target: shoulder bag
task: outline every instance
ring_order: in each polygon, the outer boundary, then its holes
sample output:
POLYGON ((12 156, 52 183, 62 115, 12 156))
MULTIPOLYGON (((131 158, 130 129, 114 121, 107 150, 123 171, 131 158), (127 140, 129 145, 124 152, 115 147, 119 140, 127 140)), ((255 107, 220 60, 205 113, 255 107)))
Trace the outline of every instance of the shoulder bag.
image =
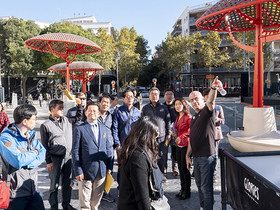
POLYGON ((11 181, 10 183, 11 179, 11 175, 8 175, 7 180, 8 181, 4 181, 0 180, 0 209, 7 209, 9 207, 10 197, 10 191, 11 181))

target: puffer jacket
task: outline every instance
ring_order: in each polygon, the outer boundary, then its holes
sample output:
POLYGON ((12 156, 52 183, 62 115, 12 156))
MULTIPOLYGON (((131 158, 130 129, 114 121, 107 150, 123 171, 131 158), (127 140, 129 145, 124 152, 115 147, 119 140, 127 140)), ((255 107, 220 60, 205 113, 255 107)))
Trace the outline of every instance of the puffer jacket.
POLYGON ((9 174, 11 178, 11 198, 17 198, 21 197, 32 196, 37 190, 37 172, 36 167, 40 165, 45 159, 46 150, 45 149, 38 139, 35 138, 35 131, 27 131, 29 135, 29 138, 27 138, 22 134, 14 123, 12 123, 5 128, 2 133, 0 139, 0 155, 2 163, 2 176, 3 180, 7 180, 9 174))

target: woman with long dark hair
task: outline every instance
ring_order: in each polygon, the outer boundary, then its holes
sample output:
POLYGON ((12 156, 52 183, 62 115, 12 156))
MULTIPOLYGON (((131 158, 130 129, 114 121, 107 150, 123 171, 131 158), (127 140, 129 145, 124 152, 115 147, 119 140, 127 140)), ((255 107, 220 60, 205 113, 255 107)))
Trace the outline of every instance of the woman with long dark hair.
POLYGON ((192 118, 190 114, 189 113, 189 108, 187 102, 182 98, 177 98, 174 103, 175 107, 174 111, 175 111, 176 120, 175 123, 176 136, 175 142, 177 146, 176 149, 176 156, 178 164, 178 166, 180 174, 181 188, 180 192, 176 195, 180 200, 184 200, 188 198, 190 198, 191 190, 191 178, 189 170, 187 169, 186 162, 186 158, 185 158, 189 142, 189 137, 191 118, 192 118))
MULTIPOLYGON (((151 199, 153 199, 153 190, 151 187, 149 177, 153 176, 154 171, 158 171, 161 177, 162 175, 157 165, 158 153, 158 144, 156 140, 159 130, 156 121, 149 117, 145 116, 140 118, 132 127, 132 129, 122 143, 118 158, 119 168, 119 194, 118 209, 132 210, 143 209, 151 209, 151 199)), ((161 186, 162 177, 157 184, 161 186)))

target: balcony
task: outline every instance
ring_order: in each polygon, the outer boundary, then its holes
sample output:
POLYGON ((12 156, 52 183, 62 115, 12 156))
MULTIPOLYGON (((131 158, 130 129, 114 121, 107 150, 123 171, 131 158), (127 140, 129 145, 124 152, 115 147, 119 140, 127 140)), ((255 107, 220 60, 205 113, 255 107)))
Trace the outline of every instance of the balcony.
POLYGON ((199 18, 190 18, 189 21, 189 25, 195 25, 195 24, 198 19, 199 18))
MULTIPOLYGON (((239 73, 244 72, 244 68, 236 69, 238 68, 233 68, 229 70, 227 68, 223 67, 216 67, 218 68, 213 68, 211 69, 211 73, 217 73, 230 72, 234 73, 232 72, 239 73)), ((209 69, 205 68, 201 68, 199 69, 192 69, 192 73, 202 74, 209 73, 209 69)), ((250 66, 250 71, 253 71, 254 70, 254 66, 250 66)), ((248 69, 247 70, 248 72, 248 69)))
POLYGON ((229 47, 233 45, 227 42, 223 39, 220 45, 220 47, 229 47))
POLYGON ((182 32, 182 27, 175 27, 171 33, 172 36, 175 37, 181 34, 182 32))
POLYGON ((202 33, 201 34, 201 36, 207 36, 209 32, 210 31, 202 30, 191 30, 190 33, 190 35, 192 35, 198 32, 202 33))
POLYGON ((274 49, 271 51, 275 54, 273 55, 279 55, 280 53, 280 49, 274 49))

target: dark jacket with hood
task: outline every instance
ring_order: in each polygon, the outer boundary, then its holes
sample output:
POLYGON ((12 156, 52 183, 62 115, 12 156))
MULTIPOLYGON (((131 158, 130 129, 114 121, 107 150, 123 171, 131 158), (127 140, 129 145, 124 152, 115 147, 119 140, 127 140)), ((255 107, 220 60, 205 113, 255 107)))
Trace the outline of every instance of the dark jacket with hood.
POLYGON ((39 140, 35 138, 35 131, 26 131, 30 136, 26 138, 20 131, 14 123, 5 128, 2 133, 0 139, 0 155, 2 163, 2 176, 3 180, 7 180, 8 174, 11 179, 11 198, 16 198, 29 196, 33 196, 37 189, 37 172, 36 168, 44 161, 46 152, 45 148, 42 145, 39 140))

